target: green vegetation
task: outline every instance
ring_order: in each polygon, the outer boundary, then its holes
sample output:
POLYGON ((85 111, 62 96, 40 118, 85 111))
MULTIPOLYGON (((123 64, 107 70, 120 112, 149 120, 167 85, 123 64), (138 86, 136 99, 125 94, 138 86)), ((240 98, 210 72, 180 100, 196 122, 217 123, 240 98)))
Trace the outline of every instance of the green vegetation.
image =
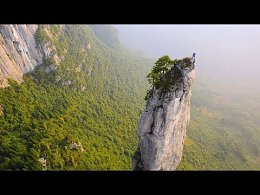
POLYGON ((121 49, 122 47, 119 41, 119 38, 117 29, 110 25, 90 25, 91 28, 99 38, 102 41, 109 47, 113 49, 121 49))
POLYGON ((260 102, 259 100, 260 94, 258 90, 249 88, 249 86, 241 88, 235 89, 236 86, 243 86, 237 81, 233 87, 232 84, 224 82, 220 84, 221 81, 216 82, 211 78, 204 77, 198 74, 193 87, 193 93, 191 105, 191 121, 187 131, 187 136, 185 141, 182 161, 177 170, 260 170, 260 125, 259 121, 260 111, 260 102))
POLYGON ((150 73, 146 76, 148 79, 149 84, 151 85, 151 89, 147 91, 146 95, 144 99, 148 100, 154 88, 157 89, 161 88, 163 91, 167 91, 173 84, 181 78, 182 73, 180 69, 178 68, 174 68, 174 66, 179 65, 181 69, 182 68, 186 68, 191 66, 192 65, 191 58, 187 57, 182 59, 179 59, 171 60, 169 56, 168 55, 164 55, 156 61, 150 73))
POLYGON ((173 62, 168 55, 164 55, 155 62, 155 67, 154 65, 151 71, 147 76, 148 80, 149 83, 156 88, 160 88, 162 85, 162 78, 165 74, 170 69, 173 64, 173 62))
POLYGON ((127 51, 115 51, 102 42, 88 26, 67 25, 62 28, 52 24, 46 31, 46 26, 42 26, 38 29, 37 36, 38 46, 43 41, 51 44, 56 48, 49 59, 45 59, 43 64, 24 77, 25 82, 20 85, 10 80, 11 87, 0 90, 0 104, 3 112, 0 116, 0 170, 42 170, 43 166, 38 160, 43 157, 47 160, 47 170, 131 170, 131 156, 135 151, 137 143, 137 121, 144 102, 142 100, 148 85, 144 79, 150 67, 150 61, 145 59, 136 57, 127 51), (56 53, 60 58, 60 63, 56 66, 56 70, 47 74, 45 68, 55 62, 54 57, 56 53), (82 144, 83 152, 79 146, 76 150, 71 147, 73 143, 82 144), (62 84, 71 79, 71 85, 66 86, 62 84), (92 49, 84 49, 89 42, 92 49))
POLYGON ((177 64, 179 64, 181 68, 186 68, 192 65, 191 58, 190 57, 186 57, 182 59, 176 59, 172 62, 176 65, 177 64))

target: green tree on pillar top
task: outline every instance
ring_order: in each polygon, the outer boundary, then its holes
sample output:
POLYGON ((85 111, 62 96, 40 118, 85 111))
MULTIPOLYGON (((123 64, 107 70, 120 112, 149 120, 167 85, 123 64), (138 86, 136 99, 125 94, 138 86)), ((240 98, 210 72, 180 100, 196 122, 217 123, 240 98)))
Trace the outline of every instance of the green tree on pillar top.
POLYGON ((162 76, 170 68, 173 63, 173 62, 168 55, 164 55, 155 62, 155 65, 152 70, 147 76, 149 83, 156 87, 158 87, 159 82, 162 76))

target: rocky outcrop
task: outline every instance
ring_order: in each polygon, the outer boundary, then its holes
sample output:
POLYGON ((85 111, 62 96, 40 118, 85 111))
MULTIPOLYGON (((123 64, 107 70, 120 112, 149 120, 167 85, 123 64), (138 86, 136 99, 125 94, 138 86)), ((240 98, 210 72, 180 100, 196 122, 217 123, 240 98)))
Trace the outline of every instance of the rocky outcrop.
MULTIPOLYGON (((37 44, 35 37, 36 32, 40 25, 0 25, 0 87, 8 87, 8 77, 20 83, 23 81, 23 74, 27 73, 33 70, 38 65, 42 64, 44 58, 46 59, 51 56, 52 52, 55 48, 48 43, 42 44, 37 44)), ((50 32, 48 35, 48 25, 44 25, 44 29, 47 35, 51 37, 50 32)), ((50 68, 46 69, 46 72, 50 72, 55 70, 55 67, 51 66, 50 68)), ((59 63, 60 60, 61 59, 54 55, 54 59, 56 63, 59 63)))
POLYGON ((190 120, 190 111, 191 89, 192 83, 195 77, 194 61, 191 58, 189 65, 185 64, 183 65, 177 64, 172 68, 167 76, 171 76, 171 84, 169 90, 157 89, 153 88, 150 96, 147 102, 145 111, 142 113, 138 123, 138 128, 139 146, 133 158, 133 170, 175 170, 181 160, 184 141, 186 134, 186 128, 190 120))
POLYGON ((11 78, 21 83, 23 74, 28 72, 34 69, 37 65, 42 63, 42 59, 43 55, 37 48, 36 50, 36 44, 34 36, 37 29, 39 25, 0 25, 0 78, 1 84, 0 82, 0 87, 4 87, 8 85, 7 78, 11 78))
POLYGON ((52 72, 56 70, 56 66, 53 64, 48 65, 50 66, 46 66, 45 71, 47 73, 48 73, 52 72))
POLYGON ((74 142, 70 144, 70 149, 73 150, 77 150, 75 151, 81 150, 79 151, 84 152, 84 149, 81 143, 80 142, 78 143, 74 142))
POLYGON ((47 162, 46 158, 42 157, 37 160, 41 163, 42 167, 43 165, 43 170, 47 170, 47 162))
POLYGON ((64 81, 62 85, 65 86, 69 86, 73 83, 72 82, 71 80, 68 80, 64 81))

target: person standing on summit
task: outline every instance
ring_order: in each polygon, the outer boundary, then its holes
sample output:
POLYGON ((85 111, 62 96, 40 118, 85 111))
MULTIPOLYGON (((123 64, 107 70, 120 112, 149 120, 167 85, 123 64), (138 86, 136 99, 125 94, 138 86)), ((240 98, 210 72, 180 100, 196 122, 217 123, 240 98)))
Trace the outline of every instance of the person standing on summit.
POLYGON ((193 53, 192 58, 194 64, 195 62, 195 57, 196 53, 193 53))

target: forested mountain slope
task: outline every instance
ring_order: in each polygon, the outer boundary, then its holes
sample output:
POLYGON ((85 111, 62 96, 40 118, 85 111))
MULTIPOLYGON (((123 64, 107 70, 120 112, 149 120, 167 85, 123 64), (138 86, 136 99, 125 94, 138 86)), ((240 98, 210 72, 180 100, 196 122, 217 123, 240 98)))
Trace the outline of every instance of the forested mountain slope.
MULTIPOLYGON (((143 98, 145 95, 147 84, 145 76, 152 65, 151 61, 135 57, 126 51, 116 51, 99 39, 89 26, 85 25, 40 25, 35 34, 38 46, 44 44, 51 48, 49 56, 43 59, 43 63, 23 78, 24 82, 20 85, 13 81, 9 82, 11 86, 0 90, 0 103, 1 107, 0 126, 0 170, 10 169, 15 170, 64 170, 73 169, 96 170, 127 170, 131 168, 131 154, 135 152, 137 141, 136 130, 137 126, 136 122, 144 102, 143 98)), ((106 27, 101 29, 106 32, 106 27)), ((108 29, 107 33, 112 33, 108 29)))

